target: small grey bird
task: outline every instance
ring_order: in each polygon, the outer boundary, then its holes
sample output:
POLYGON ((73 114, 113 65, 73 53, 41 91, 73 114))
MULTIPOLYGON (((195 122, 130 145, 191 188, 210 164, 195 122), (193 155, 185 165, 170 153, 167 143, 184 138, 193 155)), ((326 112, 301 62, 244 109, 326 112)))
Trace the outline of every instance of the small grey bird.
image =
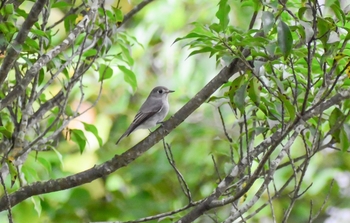
POLYGON ((142 105, 139 111, 136 115, 133 121, 129 127, 124 134, 120 137, 116 143, 117 145, 121 139, 130 134, 134 131, 138 129, 148 129, 153 127, 162 122, 169 111, 168 94, 174 92, 173 90, 170 90, 165 87, 161 86, 156 86, 150 93, 146 101, 142 105))

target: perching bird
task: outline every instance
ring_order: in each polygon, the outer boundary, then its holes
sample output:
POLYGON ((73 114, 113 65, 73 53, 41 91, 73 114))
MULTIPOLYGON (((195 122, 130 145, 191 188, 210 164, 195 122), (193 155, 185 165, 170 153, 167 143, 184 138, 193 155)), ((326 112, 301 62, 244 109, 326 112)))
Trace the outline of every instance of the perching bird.
POLYGON ((146 100, 142 105, 139 111, 136 115, 133 121, 129 127, 124 134, 120 137, 116 143, 117 145, 121 139, 130 134, 134 131, 138 129, 148 129, 153 127, 162 122, 169 111, 168 94, 174 92, 174 91, 162 86, 158 86, 153 89, 146 100))

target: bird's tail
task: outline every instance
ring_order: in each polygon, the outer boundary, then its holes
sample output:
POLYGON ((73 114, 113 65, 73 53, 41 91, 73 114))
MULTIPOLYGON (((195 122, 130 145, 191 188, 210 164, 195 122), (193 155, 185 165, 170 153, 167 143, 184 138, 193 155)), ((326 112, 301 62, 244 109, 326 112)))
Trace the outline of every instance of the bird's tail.
POLYGON ((125 133, 117 140, 116 145, 122 140, 120 139, 123 139, 126 135, 126 133, 125 133))
POLYGON ((135 129, 133 125, 130 125, 129 127, 123 135, 117 140, 116 145, 125 137, 130 135, 130 133, 132 133, 135 129))

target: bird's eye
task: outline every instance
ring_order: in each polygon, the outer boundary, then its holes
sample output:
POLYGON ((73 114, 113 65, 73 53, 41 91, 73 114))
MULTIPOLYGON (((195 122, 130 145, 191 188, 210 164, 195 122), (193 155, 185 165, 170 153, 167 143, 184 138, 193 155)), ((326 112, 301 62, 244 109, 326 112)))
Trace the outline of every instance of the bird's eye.
POLYGON ((157 91, 159 92, 158 93, 162 94, 163 92, 163 90, 161 89, 157 91))

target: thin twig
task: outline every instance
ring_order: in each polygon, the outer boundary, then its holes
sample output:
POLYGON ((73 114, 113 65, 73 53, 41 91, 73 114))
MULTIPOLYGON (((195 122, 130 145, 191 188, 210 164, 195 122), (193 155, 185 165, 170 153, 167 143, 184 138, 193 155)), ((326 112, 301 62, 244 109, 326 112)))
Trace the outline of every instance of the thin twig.
POLYGON ((144 0, 136 6, 130 11, 125 15, 123 21, 118 25, 121 26, 123 25, 138 12, 147 5, 153 1, 155 0, 144 0))
POLYGON ((214 155, 211 155, 215 169, 217 175, 219 180, 221 181, 222 179, 220 175, 218 167, 215 160, 214 155))
MULTIPOLYGON (((13 223, 13 220, 11 208, 11 204, 8 193, 7 188, 3 179, 2 174, 1 172, 0 174, 0 180, 3 187, 6 199, 7 204, 8 216, 9 223, 13 223)), ((11 163, 10 165, 12 165, 11 163)))
POLYGON ((183 176, 177 168, 172 154, 171 149, 169 144, 165 142, 164 137, 163 140, 163 147, 165 151, 166 155, 170 165, 171 165, 174 170, 176 174, 182 190, 188 199, 189 204, 193 203, 192 197, 191 194, 189 187, 186 182, 183 176))

